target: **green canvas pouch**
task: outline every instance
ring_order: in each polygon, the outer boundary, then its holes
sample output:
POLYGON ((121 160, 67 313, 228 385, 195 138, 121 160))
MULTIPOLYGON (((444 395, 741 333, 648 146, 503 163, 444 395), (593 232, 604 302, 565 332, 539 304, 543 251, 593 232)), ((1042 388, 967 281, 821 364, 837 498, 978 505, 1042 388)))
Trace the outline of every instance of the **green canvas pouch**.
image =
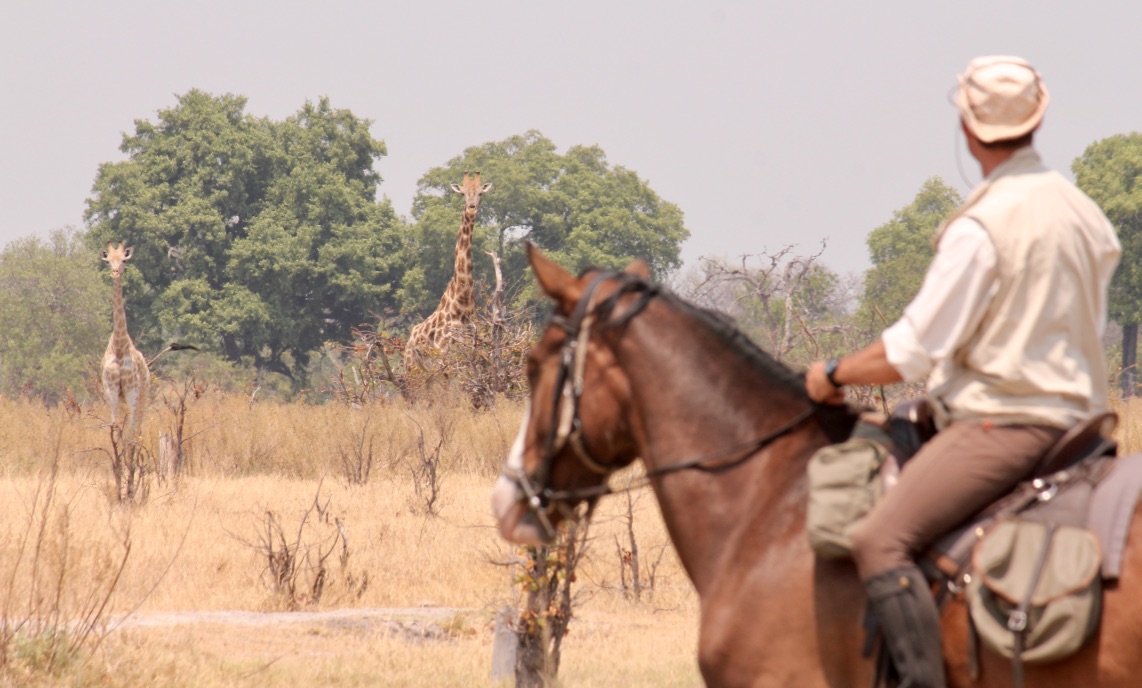
POLYGON ((878 476, 888 454, 884 446, 872 440, 861 438, 855 438, 842 443, 826 446, 815 453, 808 464, 809 493, 806 527, 810 544, 817 554, 826 558, 837 558, 851 555, 851 530, 871 509, 883 491, 878 476))
POLYGON ((1098 627, 1101 608, 1101 548, 1096 534, 1088 529, 1074 526, 1050 526, 1041 522, 1012 518, 1001 521, 988 530, 975 548, 970 582, 966 594, 972 621, 983 644, 1004 657, 1014 658, 1019 646, 1019 660, 1028 664, 1046 663, 1066 657, 1078 650, 1098 627))

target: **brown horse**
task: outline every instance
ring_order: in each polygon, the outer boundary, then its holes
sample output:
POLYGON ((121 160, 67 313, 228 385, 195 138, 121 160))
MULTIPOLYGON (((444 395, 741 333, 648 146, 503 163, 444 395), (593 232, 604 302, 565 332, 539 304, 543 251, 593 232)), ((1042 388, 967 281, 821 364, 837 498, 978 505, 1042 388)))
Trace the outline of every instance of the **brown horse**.
MULTIPOLYGON (((647 267, 638 260, 619 275, 590 272, 576 279, 529 245, 529 258, 542 290, 555 301, 552 319, 527 361, 531 392, 529 408, 492 500, 502 535, 511 541, 534 544, 550 540, 552 528, 572 513, 574 505, 606 493, 605 475, 641 457, 675 548, 701 600, 701 623, 698 662, 708 685, 790 687, 871 685, 872 662, 861 657, 864 593, 851 562, 817 559, 808 546, 805 531, 807 461, 816 449, 851 430, 855 412, 845 407, 814 408, 803 390, 803 379, 762 352, 725 321, 647 284, 647 267)), ((1137 511, 1119 583, 1106 589, 1101 630, 1078 654, 1056 664, 1026 668, 1026 686, 1142 686, 1142 596, 1133 587, 1142 583, 1141 528, 1137 511)), ((973 684, 968 676, 966 611, 957 599, 943 611, 943 638, 950 686, 1011 686, 1010 662, 983 650, 981 679, 973 684)))

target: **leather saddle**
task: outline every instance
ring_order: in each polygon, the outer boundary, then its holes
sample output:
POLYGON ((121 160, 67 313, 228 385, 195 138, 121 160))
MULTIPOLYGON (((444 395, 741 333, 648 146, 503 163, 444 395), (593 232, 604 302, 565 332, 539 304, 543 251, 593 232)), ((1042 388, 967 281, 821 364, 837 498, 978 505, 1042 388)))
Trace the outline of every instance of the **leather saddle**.
MULTIPOLYGON (((988 524, 1001 516, 1012 515, 1033 508, 1047 513, 1037 515, 1045 520, 1070 521, 1079 526, 1086 516, 1086 503, 1079 499, 1055 500, 1058 495, 1071 489, 1072 485, 1097 483, 1110 469, 1110 460, 1117 455, 1117 444, 1110 436, 1116 428, 1118 419, 1114 412, 1106 412, 1092 417, 1072 427, 1044 454, 1027 480, 993 504, 976 514, 932 545, 919 562, 929 580, 949 582, 955 588, 955 582, 967 568, 972 550, 988 524)), ((891 489, 900 471, 924 443, 937 434, 933 415, 927 399, 918 399, 901 405, 876 428, 876 423, 861 423, 854 435, 875 439, 886 446, 891 458, 881 470, 885 490, 891 489)))
MULTIPOLYGON (((1114 412, 1105 412, 1094 416, 1072 427, 1045 453, 1030 478, 1042 477, 1063 469, 1093 454, 1115 453, 1117 444, 1110 438, 1117 426, 1118 418, 1114 412)), ((933 413, 929 401, 922 398, 901 403, 881 425, 886 438, 880 438, 896 461, 898 470, 917 453, 922 445, 933 437, 937 431, 933 413)))

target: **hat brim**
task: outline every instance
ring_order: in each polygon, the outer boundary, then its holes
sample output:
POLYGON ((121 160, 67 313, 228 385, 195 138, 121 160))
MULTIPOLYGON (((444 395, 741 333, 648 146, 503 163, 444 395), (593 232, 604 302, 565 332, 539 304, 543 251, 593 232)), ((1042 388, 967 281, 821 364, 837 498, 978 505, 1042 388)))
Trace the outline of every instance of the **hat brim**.
POLYGON ((966 92, 962 85, 956 89, 955 104, 969 130, 982 142, 989 143, 1018 138, 1034 130, 1040 125, 1050 99, 1047 89, 1040 83, 1040 97, 1036 108, 1025 121, 1015 125, 986 123, 979 120, 972 109, 968 104, 966 92))

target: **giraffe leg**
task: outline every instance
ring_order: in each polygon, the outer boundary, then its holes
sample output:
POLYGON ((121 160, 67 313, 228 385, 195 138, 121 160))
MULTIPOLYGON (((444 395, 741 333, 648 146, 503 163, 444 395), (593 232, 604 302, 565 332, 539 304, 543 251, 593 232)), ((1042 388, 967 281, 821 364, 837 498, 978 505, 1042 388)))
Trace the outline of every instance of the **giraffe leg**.
POLYGON ((128 420, 129 440, 134 443, 137 439, 138 435, 140 416, 140 401, 141 393, 137 386, 125 392, 125 399, 127 407, 128 420))
POLYGON ((132 347, 130 353, 133 364, 132 376, 133 398, 128 401, 130 410, 131 420, 130 424, 132 441, 137 440, 141 432, 142 420, 146 410, 148 399, 150 376, 146 361, 140 352, 132 347))
POLYGON ((117 365, 109 365, 104 367, 103 372, 103 382, 105 397, 109 407, 111 424, 114 425, 118 423, 118 418, 120 395, 120 372, 117 365))

